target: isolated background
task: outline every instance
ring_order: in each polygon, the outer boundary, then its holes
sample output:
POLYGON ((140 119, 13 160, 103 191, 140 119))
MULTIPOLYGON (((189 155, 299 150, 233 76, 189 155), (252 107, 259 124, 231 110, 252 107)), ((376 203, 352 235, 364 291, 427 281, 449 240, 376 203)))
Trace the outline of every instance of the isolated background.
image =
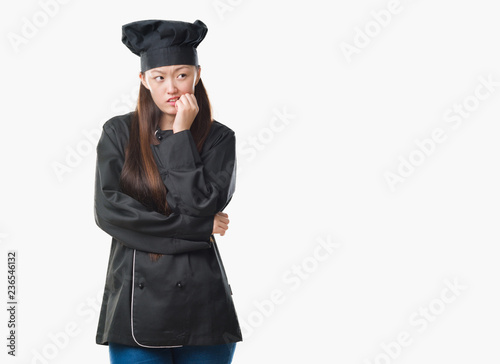
MULTIPOLYGON (((121 43, 121 26, 131 21, 154 18, 205 22, 210 30, 199 48, 202 77, 214 107, 215 118, 236 131, 239 163, 237 190, 227 210, 231 220, 229 232, 218 240, 245 337, 235 351, 234 363, 473 363, 498 361, 500 296, 498 286, 500 175, 498 171, 500 96, 498 84, 480 101, 473 97, 483 78, 500 82, 499 20, 495 2, 484 0, 403 0, 378 33, 374 18, 394 1, 269 1, 257 0, 183 1, 67 1, 58 5, 34 35, 16 49, 9 39, 20 34, 26 21, 43 23, 47 0, 1 4, 2 130, 0 138, 2 164, 0 237, 2 302, 6 303, 7 250, 18 251, 18 355, 14 360, 7 355, 6 340, 0 342, 2 363, 44 363, 37 355, 51 356, 49 363, 107 363, 107 347, 95 345, 95 334, 111 238, 95 225, 93 214, 95 144, 104 121, 134 109, 139 82, 139 59, 121 43), (411 157, 420 164, 392 189, 385 178, 411 157), (438 128, 447 136, 423 159, 415 140, 429 139, 438 128), (349 59, 342 51, 341 44, 351 44, 369 27, 374 35, 349 59), (470 112, 460 120, 452 107, 468 103, 470 112), (406 332, 411 343, 400 350, 392 343, 406 332), (315 255, 327 241, 333 246, 319 261, 315 255), (275 117, 286 112, 289 123, 283 127, 275 117), (454 294, 447 290, 446 279, 460 287, 454 294), (274 292, 281 292, 281 301, 269 305, 274 292), (53 166, 66 165, 66 173, 58 175, 53 166)), ((7 336, 7 312, 3 308, 0 323, 1 337, 7 336)))

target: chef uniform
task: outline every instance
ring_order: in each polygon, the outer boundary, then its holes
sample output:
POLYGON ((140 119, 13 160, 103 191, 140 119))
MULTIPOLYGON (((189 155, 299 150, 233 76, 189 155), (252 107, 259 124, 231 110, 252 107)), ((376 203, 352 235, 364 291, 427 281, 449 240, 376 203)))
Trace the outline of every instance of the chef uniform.
MULTIPOLYGON (((167 190, 167 201, 173 213, 168 216, 152 210, 120 190, 119 181, 129 137, 133 112, 111 118, 105 122, 97 148, 95 187, 95 220, 98 226, 112 237, 105 287, 96 336, 97 344, 106 345, 110 342, 148 348, 165 348, 189 345, 216 345, 242 341, 242 336, 232 297, 232 293, 212 229, 215 214, 225 208, 230 201, 235 189, 236 167, 235 132, 227 126, 213 119, 202 150, 198 152, 191 131, 158 130, 156 134, 159 144, 150 145, 160 174, 167 190), (149 253, 163 254, 158 261, 151 261, 149 253)), ((122 27, 122 42, 134 53, 141 57, 141 71, 162 66, 178 64, 198 65, 196 48, 206 35, 207 27, 199 19, 193 23, 158 20, 145 20, 127 24, 122 27)))

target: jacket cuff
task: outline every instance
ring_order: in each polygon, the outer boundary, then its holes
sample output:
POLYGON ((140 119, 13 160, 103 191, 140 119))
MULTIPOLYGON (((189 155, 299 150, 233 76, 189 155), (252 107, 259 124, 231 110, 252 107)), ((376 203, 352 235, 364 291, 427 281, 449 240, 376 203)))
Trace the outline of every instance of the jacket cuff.
POLYGON ((160 173, 170 170, 180 169, 187 170, 195 169, 197 165, 202 163, 202 161, 190 130, 187 129, 170 135, 162 140, 159 145, 151 145, 154 156, 157 162, 160 173))
MULTIPOLYGON (((189 226, 183 234, 183 236, 189 239, 193 239, 200 240, 208 242, 211 241, 212 234, 214 221, 214 216, 202 217, 189 216, 189 221, 184 222, 184 226, 189 226)), ((187 217, 187 215, 181 215, 184 221, 187 217)))

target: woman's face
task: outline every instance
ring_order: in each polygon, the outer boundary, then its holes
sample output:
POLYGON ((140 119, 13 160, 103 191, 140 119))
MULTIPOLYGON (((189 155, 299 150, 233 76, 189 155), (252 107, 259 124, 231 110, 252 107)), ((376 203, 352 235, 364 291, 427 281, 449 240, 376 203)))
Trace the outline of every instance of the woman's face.
POLYGON ((177 112, 174 101, 184 94, 189 93, 194 93, 194 89, 200 78, 200 74, 201 68, 191 65, 173 65, 171 66, 165 66, 152 69, 146 71, 144 76, 140 72, 140 77, 143 85, 150 90, 153 99, 155 103, 162 112, 174 116, 177 112))

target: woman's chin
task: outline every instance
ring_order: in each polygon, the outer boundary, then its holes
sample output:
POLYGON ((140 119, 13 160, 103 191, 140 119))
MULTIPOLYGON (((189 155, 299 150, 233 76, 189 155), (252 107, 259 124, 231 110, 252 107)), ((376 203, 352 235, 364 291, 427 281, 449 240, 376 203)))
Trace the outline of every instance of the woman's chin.
POLYGON ((176 115, 177 111, 178 110, 174 108, 176 107, 171 108, 173 107, 164 107, 164 108, 160 110, 165 114, 174 115, 176 115))

